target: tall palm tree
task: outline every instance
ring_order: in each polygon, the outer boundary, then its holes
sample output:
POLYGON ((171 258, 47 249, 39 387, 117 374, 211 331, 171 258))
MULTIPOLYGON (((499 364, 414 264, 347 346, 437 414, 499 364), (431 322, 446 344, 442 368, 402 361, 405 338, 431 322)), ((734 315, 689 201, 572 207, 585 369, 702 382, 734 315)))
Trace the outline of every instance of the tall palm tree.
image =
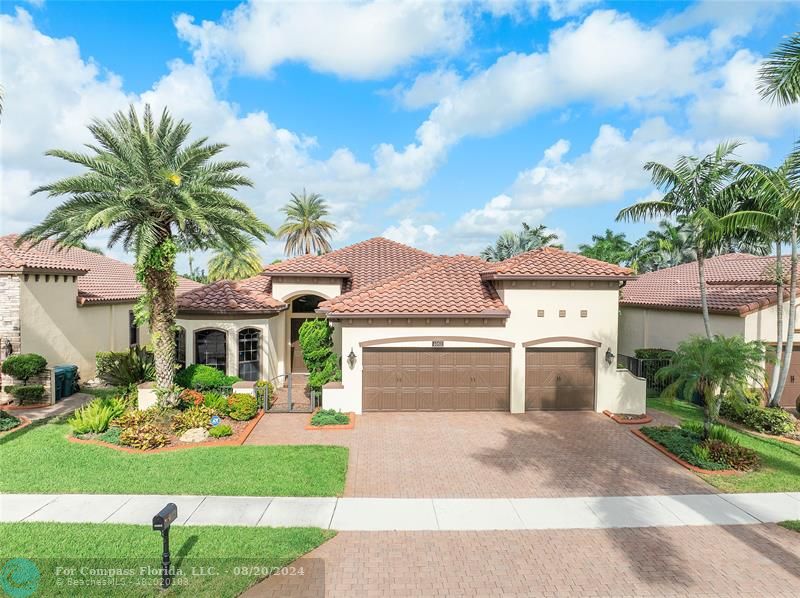
POLYGON ((479 256, 486 261, 498 262, 529 251, 543 247, 556 247, 561 248, 560 244, 555 243, 558 238, 557 234, 550 232, 544 224, 533 228, 523 221, 522 230, 518 233, 508 231, 501 233, 494 245, 487 246, 479 256))
POLYGON ((210 281, 225 280, 240 280, 259 274, 263 268, 260 255, 252 245, 243 250, 235 251, 228 247, 224 246, 216 251, 209 260, 208 267, 208 277, 210 281))
POLYGON ((791 361, 796 314, 797 274, 798 259, 797 252, 798 225, 800 220, 797 204, 800 199, 800 189, 791 179, 792 173, 800 168, 800 152, 793 152, 777 169, 758 164, 739 163, 737 181, 733 189, 742 199, 742 209, 721 220, 735 231, 751 231, 759 235, 770 247, 774 245, 776 254, 775 269, 773 273, 776 286, 777 335, 776 360, 769 400, 770 406, 778 406, 785 386, 791 361), (782 256, 783 246, 786 242, 790 245, 789 300, 788 328, 785 351, 783 345, 783 300, 786 278, 782 256))
POLYGON ((735 164, 731 155, 740 144, 736 142, 723 142, 714 151, 702 158, 682 155, 673 168, 656 162, 647 162, 644 167, 650 173, 653 184, 665 193, 661 200, 640 202, 620 211, 616 220, 641 220, 658 216, 667 217, 686 216, 693 230, 693 244, 697 259, 702 313, 705 331, 708 338, 712 337, 708 307, 707 290, 705 280, 705 258, 717 250, 724 239, 723 227, 718 220, 729 212, 729 189, 735 164))
POLYGON ((606 229, 603 235, 592 235, 592 244, 581 244, 578 248, 580 254, 588 257, 615 264, 630 264, 632 244, 627 241, 624 233, 615 233, 610 229, 606 229))
POLYGON ((147 308, 155 360, 157 386, 168 389, 172 387, 175 368, 174 324, 176 313, 176 287, 175 258, 179 247, 203 249, 224 246, 239 250, 248 246, 250 238, 265 239, 268 229, 244 203, 235 199, 229 192, 243 186, 252 186, 251 180, 236 172, 247 164, 237 161, 211 161, 227 146, 202 138, 189 142, 190 124, 174 120, 165 108, 159 120, 154 119, 149 106, 145 107, 141 121, 132 105, 127 113, 119 112, 106 121, 95 120, 88 127, 95 140, 88 154, 62 150, 50 150, 47 154, 83 167, 86 171, 37 188, 33 193, 45 192, 51 197, 69 197, 61 205, 53 209, 42 222, 23 233, 21 239, 36 242, 52 237, 61 246, 74 246, 98 230, 110 229, 109 248, 118 243, 136 256, 136 273, 145 290, 140 304, 147 308))
POLYGON ((758 87, 762 97, 778 104, 785 105, 800 101, 800 32, 796 32, 777 47, 764 62, 759 71, 758 87))
POLYGON ((338 229, 333 223, 324 219, 329 213, 325 200, 317 193, 307 194, 305 188, 300 196, 291 192, 291 200, 280 210, 286 214, 286 220, 277 233, 278 237, 285 239, 285 255, 290 256, 304 254, 315 254, 326 253, 331 250, 331 235, 338 229))

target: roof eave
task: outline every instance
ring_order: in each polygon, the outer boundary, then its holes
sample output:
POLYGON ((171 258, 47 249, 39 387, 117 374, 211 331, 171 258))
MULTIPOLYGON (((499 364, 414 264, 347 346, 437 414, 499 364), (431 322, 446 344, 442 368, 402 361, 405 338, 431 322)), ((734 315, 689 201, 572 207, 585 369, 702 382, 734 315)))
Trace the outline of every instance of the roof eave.
POLYGON ((184 308, 178 307, 178 314, 219 316, 226 315, 273 315, 286 310, 288 306, 279 308, 258 310, 247 310, 235 309, 217 310, 184 308))
POLYGON ((272 278, 289 277, 296 277, 321 278, 337 278, 348 279, 352 277, 352 274, 348 273, 315 273, 303 272, 269 271, 265 270, 261 274, 272 278))
POLYGON ((330 318, 351 318, 355 319, 366 318, 410 318, 414 319, 435 318, 466 318, 483 319, 487 318, 500 319, 507 319, 510 315, 510 311, 465 312, 442 312, 420 313, 386 312, 341 312, 330 310, 319 309, 315 312, 330 318))
POLYGON ((539 275, 517 274, 506 274, 490 272, 482 272, 480 277, 484 280, 556 280, 579 281, 627 281, 635 279, 639 277, 635 275, 597 275, 593 276, 579 275, 539 275))

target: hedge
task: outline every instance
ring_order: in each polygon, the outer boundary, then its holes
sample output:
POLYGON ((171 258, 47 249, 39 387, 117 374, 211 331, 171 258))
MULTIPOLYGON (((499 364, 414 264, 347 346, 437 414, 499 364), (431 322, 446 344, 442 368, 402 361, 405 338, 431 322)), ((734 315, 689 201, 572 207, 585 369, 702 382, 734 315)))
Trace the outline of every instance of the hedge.
POLYGON ((11 355, 4 360, 2 364, 2 372, 26 383, 28 379, 41 373, 46 369, 47 363, 46 359, 38 354, 29 353, 25 354, 11 355))

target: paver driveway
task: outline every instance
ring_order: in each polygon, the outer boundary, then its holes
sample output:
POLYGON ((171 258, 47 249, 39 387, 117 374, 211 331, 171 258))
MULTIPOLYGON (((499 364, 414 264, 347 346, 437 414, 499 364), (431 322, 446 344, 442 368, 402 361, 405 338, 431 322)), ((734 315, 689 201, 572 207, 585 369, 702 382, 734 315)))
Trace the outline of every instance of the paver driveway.
POLYGON ((480 413, 370 413, 358 416, 354 430, 307 431, 308 414, 269 414, 262 419, 247 442, 254 444, 339 444, 350 447, 350 459, 345 495, 375 497, 541 497, 694 494, 714 492, 713 488, 631 434, 629 427, 616 424, 603 415, 591 412, 534 413, 518 414, 484 412, 480 413))
POLYGON ((710 596, 795 597, 800 595, 800 534, 773 525, 505 532, 344 532, 310 553, 301 561, 312 565, 318 573, 324 565, 324 575, 268 578, 243 595, 249 598, 275 596, 294 598, 321 596, 323 581, 326 597, 377 596, 421 597, 426 596, 710 596))

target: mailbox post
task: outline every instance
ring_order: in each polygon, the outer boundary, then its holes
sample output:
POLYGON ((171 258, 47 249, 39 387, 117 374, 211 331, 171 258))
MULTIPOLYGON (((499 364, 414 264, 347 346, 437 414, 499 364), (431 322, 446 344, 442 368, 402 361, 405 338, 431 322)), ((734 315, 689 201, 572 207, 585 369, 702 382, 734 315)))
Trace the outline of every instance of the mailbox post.
POLYGON ((162 573, 161 588, 165 590, 171 585, 170 564, 169 531, 171 524, 177 517, 177 506, 173 503, 168 503, 160 512, 153 517, 152 524, 152 529, 161 532, 163 542, 162 565, 162 573))

